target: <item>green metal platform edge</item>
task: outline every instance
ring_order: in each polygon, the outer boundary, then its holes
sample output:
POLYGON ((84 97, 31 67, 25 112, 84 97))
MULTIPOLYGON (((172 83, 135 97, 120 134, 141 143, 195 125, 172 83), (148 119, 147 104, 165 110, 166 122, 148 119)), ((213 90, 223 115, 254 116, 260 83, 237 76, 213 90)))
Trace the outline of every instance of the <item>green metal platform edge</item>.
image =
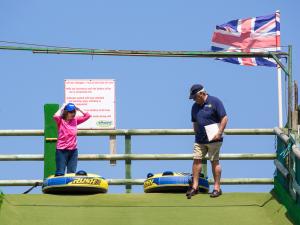
POLYGON ((1 208, 3 200, 4 195, 2 191, 0 189, 0 210, 1 212, 1 208))
POLYGON ((276 176, 274 179, 274 193, 276 198, 280 203, 286 207, 288 216, 292 220, 294 224, 300 224, 300 206, 291 198, 289 194, 280 182, 276 176))
POLYGON ((44 133, 45 131, 44 138, 44 178, 46 178, 49 176, 54 174, 56 169, 55 160, 56 142, 46 141, 46 138, 57 138, 57 126, 53 118, 53 116, 57 111, 59 109, 59 105, 57 104, 45 104, 44 107, 44 122, 45 120, 44 129, 44 133))
POLYGON ((204 224, 211 225, 219 224, 220 225, 251 225, 255 224, 270 225, 292 225, 291 219, 288 217, 286 208, 274 197, 274 193, 225 193, 220 198, 212 199, 206 194, 197 195, 191 200, 187 200, 184 194, 103 194, 84 196, 70 196, 48 195, 43 194, 39 195, 33 194, 24 195, 16 194, 12 195, 8 194, 3 197, 3 203, 0 212, 0 225, 9 225, 13 224, 18 225, 43 225, 56 224, 64 220, 64 225, 92 225, 102 223, 108 225, 130 224, 131 225, 154 225, 158 224, 165 225, 171 224, 176 225, 181 225, 183 221, 187 225, 193 225, 196 221, 200 221, 204 224))

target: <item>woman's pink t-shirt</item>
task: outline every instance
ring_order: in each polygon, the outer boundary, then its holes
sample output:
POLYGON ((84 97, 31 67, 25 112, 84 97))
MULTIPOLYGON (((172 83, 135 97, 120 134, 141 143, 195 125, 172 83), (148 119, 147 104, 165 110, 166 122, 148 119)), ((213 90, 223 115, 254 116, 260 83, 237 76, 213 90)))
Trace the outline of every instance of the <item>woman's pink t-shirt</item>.
POLYGON ((53 116, 53 117, 57 124, 58 128, 58 136, 56 148, 60 150, 73 150, 77 149, 77 125, 78 125, 84 122, 90 118, 92 116, 88 113, 85 113, 84 115, 80 117, 76 117, 73 119, 69 121, 65 121, 61 116, 53 116))

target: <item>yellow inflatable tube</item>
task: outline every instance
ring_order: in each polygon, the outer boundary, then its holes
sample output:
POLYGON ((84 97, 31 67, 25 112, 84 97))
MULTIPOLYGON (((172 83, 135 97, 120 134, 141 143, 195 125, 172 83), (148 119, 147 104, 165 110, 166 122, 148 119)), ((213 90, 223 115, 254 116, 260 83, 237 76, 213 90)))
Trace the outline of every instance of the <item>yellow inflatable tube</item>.
POLYGON ((50 176, 44 180, 42 187, 42 191, 45 193, 54 194, 87 194, 102 193, 106 193, 108 189, 108 182, 102 177, 98 175, 94 174, 78 175, 79 174, 70 173, 63 176, 50 176))

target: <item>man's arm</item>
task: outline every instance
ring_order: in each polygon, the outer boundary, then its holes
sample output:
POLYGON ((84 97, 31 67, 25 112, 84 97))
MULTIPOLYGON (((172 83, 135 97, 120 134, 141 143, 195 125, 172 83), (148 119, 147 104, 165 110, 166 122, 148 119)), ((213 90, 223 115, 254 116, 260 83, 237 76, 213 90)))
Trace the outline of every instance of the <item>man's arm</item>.
POLYGON ((228 121, 228 119, 227 115, 225 116, 221 119, 218 133, 217 133, 213 139, 214 140, 220 140, 225 129, 228 121))
POLYGON ((226 116, 224 116, 221 120, 219 128, 219 134, 222 135, 226 127, 228 121, 228 117, 226 116))

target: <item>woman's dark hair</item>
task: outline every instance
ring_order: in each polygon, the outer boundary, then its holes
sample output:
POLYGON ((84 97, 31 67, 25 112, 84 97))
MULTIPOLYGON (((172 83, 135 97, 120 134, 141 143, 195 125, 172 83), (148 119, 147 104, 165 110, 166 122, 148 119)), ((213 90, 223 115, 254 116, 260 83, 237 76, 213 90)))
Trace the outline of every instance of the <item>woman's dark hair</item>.
MULTIPOLYGON (((66 110, 63 110, 62 114, 61 115, 62 119, 66 120, 67 116, 68 113, 70 113, 66 110)), ((76 111, 75 112, 76 114, 76 111)))

